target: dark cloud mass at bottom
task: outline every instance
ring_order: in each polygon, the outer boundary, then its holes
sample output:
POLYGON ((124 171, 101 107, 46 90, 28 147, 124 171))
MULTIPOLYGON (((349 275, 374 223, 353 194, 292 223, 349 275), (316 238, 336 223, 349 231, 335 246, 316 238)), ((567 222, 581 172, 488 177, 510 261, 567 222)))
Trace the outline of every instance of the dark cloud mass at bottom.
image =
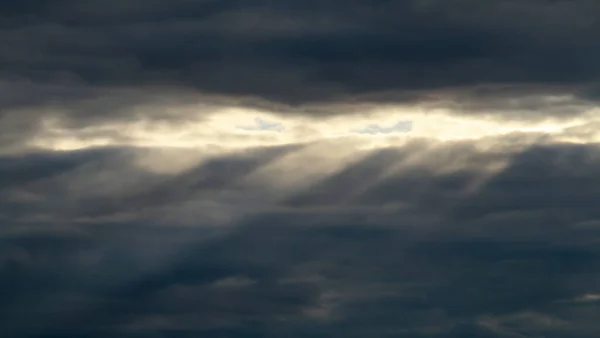
POLYGON ((2 228, 0 238, 0 336, 7 337, 372 337, 596 337, 600 331, 597 321, 600 310, 600 223, 598 219, 600 152, 596 145, 546 144, 519 150, 477 151, 471 141, 437 145, 417 141, 402 147, 374 151, 336 173, 276 200, 267 200, 265 188, 245 179, 252 173, 303 148, 299 146, 255 149, 246 153, 216 158, 177 174, 152 173, 134 165, 133 157, 140 149, 113 148, 10 156, 0 158, 0 213, 2 228), (217 209, 239 216, 224 223, 207 211, 217 209), (488 172, 486 164, 507 160, 500 171, 488 172), (189 205, 200 207, 210 202, 211 208, 189 213, 189 205))

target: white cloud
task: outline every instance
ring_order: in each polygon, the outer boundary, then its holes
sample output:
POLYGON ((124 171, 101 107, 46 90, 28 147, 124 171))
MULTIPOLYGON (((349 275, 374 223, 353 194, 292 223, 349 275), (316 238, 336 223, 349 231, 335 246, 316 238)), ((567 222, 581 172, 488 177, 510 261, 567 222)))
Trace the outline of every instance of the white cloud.
MULTIPOLYGON (((274 146, 335 140, 348 140, 360 148, 376 148, 402 145, 413 139, 427 139, 441 141, 468 140, 501 137, 511 134, 527 135, 534 142, 544 140, 578 143, 600 142, 600 133, 596 132, 600 120, 597 109, 590 109, 588 113, 572 120, 549 119, 545 121, 505 120, 493 119, 482 113, 477 116, 461 114, 457 111, 449 109, 434 109, 428 110, 415 106, 394 106, 366 107, 359 114, 356 107, 348 108, 348 115, 327 115, 279 114, 274 106, 272 111, 238 107, 217 107, 209 108, 199 103, 195 106, 188 103, 182 103, 181 107, 173 106, 169 108, 169 119, 149 118, 95 121, 85 126, 70 124, 57 113, 44 120, 39 129, 25 142, 25 149, 68 150, 107 146, 123 146, 192 149, 203 152, 220 153, 260 146, 274 146)), ((149 106, 144 111, 145 116, 154 116, 153 107, 149 106)), ((139 106, 132 113, 138 112, 139 106)))
POLYGON ((261 118, 256 118, 255 121, 255 125, 245 126, 238 126, 237 128, 244 130, 257 131, 276 131, 281 132, 284 130, 284 126, 280 123, 267 121, 261 118))
POLYGON ((378 124, 371 124, 366 127, 367 128, 356 130, 357 133, 364 134, 384 134, 399 133, 408 132, 412 131, 413 127, 412 121, 398 121, 395 125, 387 127, 383 127, 378 124))

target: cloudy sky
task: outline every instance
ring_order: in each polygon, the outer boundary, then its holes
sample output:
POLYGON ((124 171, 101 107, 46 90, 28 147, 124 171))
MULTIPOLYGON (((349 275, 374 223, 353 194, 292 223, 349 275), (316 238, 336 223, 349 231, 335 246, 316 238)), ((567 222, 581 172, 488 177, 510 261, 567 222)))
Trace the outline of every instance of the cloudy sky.
POLYGON ((0 0, 0 336, 8 338, 367 337, 432 338, 588 338, 600 336, 600 73, 600 1, 589 0, 0 0))

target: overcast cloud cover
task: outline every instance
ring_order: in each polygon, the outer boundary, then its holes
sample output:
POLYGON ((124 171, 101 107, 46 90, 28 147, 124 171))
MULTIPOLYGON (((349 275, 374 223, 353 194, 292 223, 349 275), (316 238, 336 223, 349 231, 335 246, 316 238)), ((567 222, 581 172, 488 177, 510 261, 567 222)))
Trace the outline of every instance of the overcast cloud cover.
POLYGON ((304 0, 300 1, 248 0, 0 0, 0 338, 215 337, 597 338, 600 334, 600 51, 600 2, 592 0, 304 0))

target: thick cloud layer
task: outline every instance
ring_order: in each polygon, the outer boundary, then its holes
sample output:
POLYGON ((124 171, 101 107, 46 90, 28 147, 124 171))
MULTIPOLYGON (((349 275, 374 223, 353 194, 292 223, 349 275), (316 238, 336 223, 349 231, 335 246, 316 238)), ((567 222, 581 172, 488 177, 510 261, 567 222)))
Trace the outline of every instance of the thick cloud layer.
POLYGON ((2 285, 1 325, 3 337, 183 337, 201 336, 400 337, 594 337, 600 332, 597 324, 600 277, 600 261, 597 200, 600 151, 591 145, 535 145, 518 151, 508 145, 481 152, 470 141, 440 144, 417 141, 402 147, 363 152, 338 170, 313 169, 299 164, 328 156, 303 147, 268 148, 212 159, 178 173, 152 173, 139 164, 139 157, 153 154, 157 150, 111 149, 2 158, 1 207, 2 220, 1 253, 2 285), (285 174, 292 164, 296 166, 293 175, 285 174), (304 176, 312 180, 291 185, 304 176))
POLYGON ((212 0, 195 1, 181 0, 124 1, 108 3, 94 0, 76 1, 67 0, 47 1, 2 1, 0 40, 4 49, 0 57, 1 70, 5 79, 129 86, 157 85, 198 90, 204 93, 231 96, 252 96, 270 101, 294 104, 379 100, 397 102, 427 101, 441 96, 455 100, 467 108, 491 94, 508 90, 514 95, 524 90, 545 94, 574 95, 582 99, 596 99, 600 52, 596 40, 600 30, 597 19, 600 7, 596 0, 565 1, 529 0, 512 1, 436 0, 385 1, 332 0, 328 1, 212 0))
POLYGON ((282 1, 260 0, 25 0, 0 2, 0 338, 190 337, 395 337, 592 338, 600 335, 600 187, 600 121, 597 108, 600 71, 599 1, 521 0, 412 0, 402 1, 322 0, 282 1))

